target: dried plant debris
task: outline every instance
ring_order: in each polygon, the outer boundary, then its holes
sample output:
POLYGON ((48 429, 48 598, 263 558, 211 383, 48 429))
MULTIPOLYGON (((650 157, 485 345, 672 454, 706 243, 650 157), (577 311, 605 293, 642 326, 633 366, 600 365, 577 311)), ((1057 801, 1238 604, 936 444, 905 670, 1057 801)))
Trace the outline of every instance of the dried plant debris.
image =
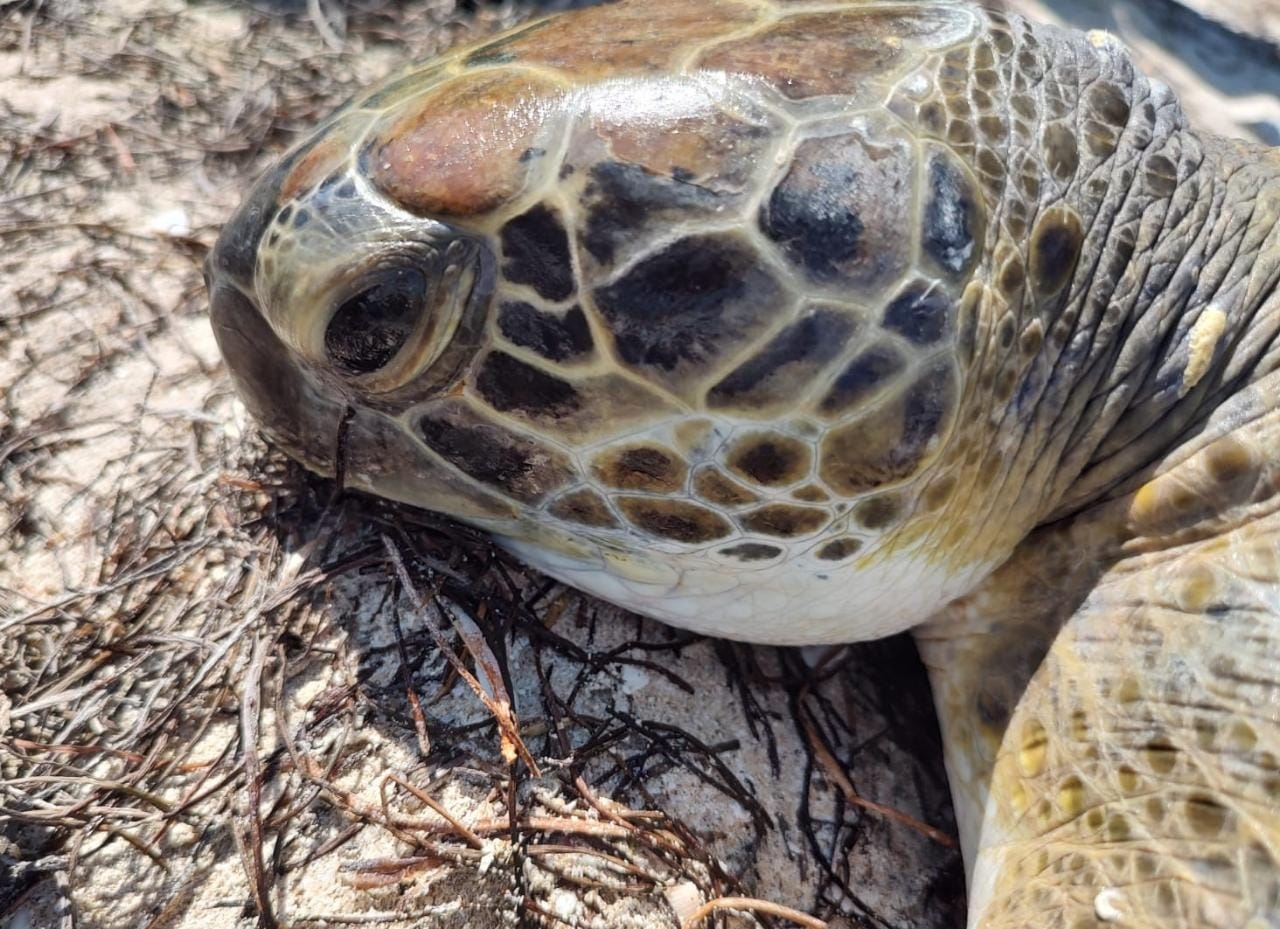
POLYGON ((532 15, 526 4, 423 0, 399 5, 312 0, 256 6, 174 0, 0 2, 0 927, 543 926, 959 926, 963 911, 962 877, 928 692, 909 642, 898 640, 830 653, 745 647, 696 637, 630 616, 531 574, 476 533, 423 513, 336 491, 267 449, 230 391, 208 328, 200 269, 207 249, 253 173, 347 95, 404 61, 532 15))

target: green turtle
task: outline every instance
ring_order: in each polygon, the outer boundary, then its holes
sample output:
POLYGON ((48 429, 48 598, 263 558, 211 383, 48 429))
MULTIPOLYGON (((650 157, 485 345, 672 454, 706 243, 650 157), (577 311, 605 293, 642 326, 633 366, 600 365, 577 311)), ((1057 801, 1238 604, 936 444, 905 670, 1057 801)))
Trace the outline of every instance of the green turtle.
POLYGON ((1277 153, 1191 130, 1171 90, 1140 73, 1112 36, 1059 30, 950 0, 624 0, 537 21, 408 70, 354 99, 264 175, 224 230, 208 262, 213 326, 239 393, 270 436, 307 467, 369 492, 449 514, 489 531, 521 558, 567 583, 653 618, 721 637, 782 644, 848 642, 914 629, 933 682, 969 876, 971 926, 1007 929, 1117 925, 1257 929, 1280 926, 1280 181, 1277 153))

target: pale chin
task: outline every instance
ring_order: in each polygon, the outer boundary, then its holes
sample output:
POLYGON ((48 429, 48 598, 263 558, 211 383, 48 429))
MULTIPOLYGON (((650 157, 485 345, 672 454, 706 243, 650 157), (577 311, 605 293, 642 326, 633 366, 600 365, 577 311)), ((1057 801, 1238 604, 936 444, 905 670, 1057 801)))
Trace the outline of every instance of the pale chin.
POLYGON ((989 564, 960 569, 935 564, 916 552, 896 552, 868 565, 831 565, 800 555, 773 565, 752 567, 724 562, 712 554, 651 552, 643 556, 599 549, 570 553, 525 540, 501 537, 498 543, 526 563, 571 586, 636 613, 701 634, 753 643, 788 646, 836 644, 883 638, 920 625, 948 603, 970 591, 990 570, 989 564))

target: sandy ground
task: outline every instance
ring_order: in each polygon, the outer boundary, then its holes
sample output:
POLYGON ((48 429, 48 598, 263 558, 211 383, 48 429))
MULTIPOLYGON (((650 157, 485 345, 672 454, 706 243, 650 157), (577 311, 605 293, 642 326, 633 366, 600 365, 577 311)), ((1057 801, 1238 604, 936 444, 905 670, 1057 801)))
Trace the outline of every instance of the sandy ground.
MULTIPOLYGON (((0 929, 358 925, 475 927, 529 925, 674 927, 690 902, 737 894, 798 908, 839 926, 947 927, 963 924, 962 875, 926 684, 908 640, 826 652, 745 647, 693 637, 628 616, 531 575, 473 534, 423 514, 349 496, 341 498, 264 446, 228 387, 206 320, 199 264, 250 177, 337 102, 404 61, 530 15, 530 8, 421 0, 395 7, 310 5, 285 14, 220 3, 163 0, 0 2, 0 929)), ((1215 3, 1219 27, 1157 0, 1111 3, 1014 3, 1080 27, 1118 31, 1212 129, 1280 142, 1275 3, 1215 3)), ((718 917, 722 926, 788 923, 739 912, 718 917)))

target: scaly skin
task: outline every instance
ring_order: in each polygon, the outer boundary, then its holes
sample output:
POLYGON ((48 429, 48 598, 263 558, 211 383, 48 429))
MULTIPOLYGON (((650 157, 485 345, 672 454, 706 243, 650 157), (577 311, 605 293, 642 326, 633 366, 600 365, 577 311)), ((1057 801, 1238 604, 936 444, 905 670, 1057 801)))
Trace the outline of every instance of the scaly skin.
POLYGON ((1108 910, 1124 915, 1120 924, 1267 928, 1280 912, 1280 687, 1276 679, 1280 521, 1274 493, 1280 485, 1280 414, 1274 402, 1280 376, 1273 375, 1223 403, 1194 442, 1165 458, 1141 488, 1033 533, 1006 564, 975 592, 948 607, 916 636, 934 681, 958 815, 970 857, 972 925, 1070 927, 1108 910))
POLYGON ((957 3, 622 2, 542 21, 414 69, 355 100, 260 180, 209 260, 214 327, 239 389, 268 432, 306 465, 368 491, 449 513, 495 532, 509 547, 555 576, 647 615, 722 636, 783 643, 850 641, 915 627, 932 674, 972 882, 971 923, 996 929, 1051 925, 1274 926, 1280 909, 1280 650, 1275 339, 1280 312, 1280 158, 1264 150, 1195 134, 1168 89, 1139 75, 1114 39, 1041 28, 957 3))

